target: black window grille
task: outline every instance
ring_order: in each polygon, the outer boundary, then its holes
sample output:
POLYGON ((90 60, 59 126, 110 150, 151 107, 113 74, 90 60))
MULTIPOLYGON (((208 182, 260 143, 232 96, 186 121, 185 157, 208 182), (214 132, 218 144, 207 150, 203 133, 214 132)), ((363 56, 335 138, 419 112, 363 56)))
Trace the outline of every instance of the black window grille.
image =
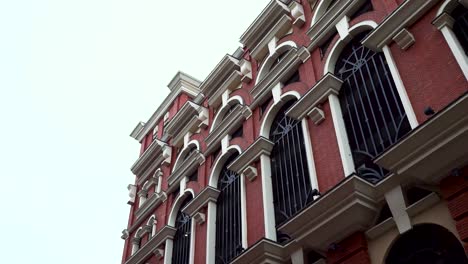
POLYGON ((241 191, 240 178, 238 174, 227 169, 227 166, 238 156, 233 154, 226 162, 220 173, 218 183, 218 188, 220 192, 217 202, 216 229, 216 263, 219 264, 229 263, 234 258, 242 252, 243 248, 242 249, 241 212, 241 191))
MULTIPOLYGON (((175 225, 176 231, 174 238, 172 261, 172 264, 188 264, 190 256, 191 231, 191 220, 190 216, 180 211, 179 211, 177 216, 175 225)), ((187 199, 181 204, 180 209, 186 206, 191 199, 187 199)))
POLYGON ((453 27, 453 30, 465 52, 465 53, 468 57, 468 10, 464 6, 460 4, 452 13, 452 16, 455 20, 453 27))
POLYGON ((373 159, 411 130, 410 126, 388 66, 383 54, 370 50, 360 43, 367 33, 362 33, 354 38, 344 49, 336 64, 335 72, 344 82, 339 96, 345 125, 356 169, 358 175, 371 182, 375 183, 382 179, 389 172, 371 162, 373 159))
POLYGON ((313 201, 314 191, 311 186, 308 169, 304 138, 301 122, 286 116, 285 113, 295 101, 289 101, 281 108, 272 125, 270 135, 270 139, 275 143, 271 155, 271 162, 273 193, 276 225, 279 226, 298 212, 311 202, 313 201))

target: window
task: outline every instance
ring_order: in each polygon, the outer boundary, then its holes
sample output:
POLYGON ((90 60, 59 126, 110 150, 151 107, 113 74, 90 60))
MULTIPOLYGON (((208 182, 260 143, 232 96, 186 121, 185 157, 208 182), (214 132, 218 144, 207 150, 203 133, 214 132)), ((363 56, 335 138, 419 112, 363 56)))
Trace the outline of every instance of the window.
POLYGON ((362 32, 352 40, 343 50, 335 66, 335 74, 344 81, 339 97, 344 121, 357 174, 374 184, 383 178, 388 173, 384 169, 374 164, 372 160, 390 146, 396 142, 411 129, 410 125, 383 53, 375 52, 362 45, 361 41, 367 34, 362 32))
POLYGON ((217 200, 216 227, 216 245, 215 249, 216 253, 216 264, 221 264, 228 263, 239 254, 243 251, 242 242, 241 209, 241 183, 240 176, 236 173, 227 169, 227 167, 238 155, 232 155, 226 162, 220 173, 217 187, 221 191, 217 200))
MULTIPOLYGON (((174 236, 173 252, 172 257, 172 264, 188 264, 190 256, 191 232, 191 220, 190 216, 184 213, 179 210, 176 219, 175 226, 176 232, 174 236)), ((191 199, 188 198, 181 204, 180 209, 185 207, 191 199)))
POLYGON ((455 21, 454 22, 453 27, 453 31, 458 39, 466 55, 468 55, 468 9, 466 9, 463 5, 459 5, 451 14, 455 21))
POLYGON ((280 109, 274 121, 270 130, 270 139, 274 144, 271 156, 271 163, 274 207, 276 224, 278 226, 286 221, 311 202, 313 201, 313 196, 317 194, 317 190, 313 190, 311 186, 310 177, 308 169, 304 138, 301 122, 293 119, 285 115, 286 111, 291 107, 294 101, 289 101, 280 109))

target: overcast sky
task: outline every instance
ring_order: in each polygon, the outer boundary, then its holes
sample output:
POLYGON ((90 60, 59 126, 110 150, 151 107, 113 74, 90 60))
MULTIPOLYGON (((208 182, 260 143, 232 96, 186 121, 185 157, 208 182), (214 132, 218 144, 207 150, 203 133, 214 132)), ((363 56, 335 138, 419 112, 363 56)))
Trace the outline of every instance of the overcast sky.
POLYGON ((201 1, 187 0, 0 0, 0 175, 1 183, 0 200, 1 218, 0 263, 13 264, 111 264, 120 262, 123 244, 120 238, 121 232, 126 227, 129 209, 126 186, 135 180, 129 169, 138 156, 139 144, 128 136, 138 121, 146 121, 168 93, 167 85, 179 69, 202 81, 226 53, 233 53, 238 46, 238 38, 267 4, 268 0, 205 0, 201 1))

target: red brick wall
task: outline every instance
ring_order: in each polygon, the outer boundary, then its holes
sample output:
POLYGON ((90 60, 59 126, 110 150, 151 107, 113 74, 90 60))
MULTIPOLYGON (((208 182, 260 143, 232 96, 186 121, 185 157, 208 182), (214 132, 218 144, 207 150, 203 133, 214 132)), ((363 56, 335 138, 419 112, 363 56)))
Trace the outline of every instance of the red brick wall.
POLYGON ((368 253, 367 241, 363 232, 359 232, 352 235, 347 238, 336 244, 334 249, 330 249, 327 253, 327 264, 370 264, 370 258, 368 253))

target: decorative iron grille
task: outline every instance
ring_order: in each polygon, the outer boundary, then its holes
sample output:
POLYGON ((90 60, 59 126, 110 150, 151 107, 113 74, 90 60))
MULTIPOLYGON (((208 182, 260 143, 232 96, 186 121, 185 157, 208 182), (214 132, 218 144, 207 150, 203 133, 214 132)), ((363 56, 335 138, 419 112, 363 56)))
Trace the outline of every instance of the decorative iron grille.
POLYGON ((366 33, 362 33, 354 38, 344 49, 336 64, 335 72, 344 82, 339 96, 345 125, 356 169, 358 175, 373 183, 377 182, 383 178, 388 172, 372 162, 374 158, 411 130, 410 126, 386 61, 383 54, 370 50, 361 44, 361 40, 365 37, 366 33))
POLYGON ((285 113, 295 101, 289 101, 279 112, 274 121, 271 128, 270 139, 274 142, 274 146, 271 155, 272 182, 276 225, 279 226, 313 201, 313 196, 317 195, 316 190, 312 190, 308 169, 304 138, 301 122, 286 116, 285 113))
MULTIPOLYGON (((189 264, 190 253, 191 231, 191 220, 190 216, 180 211, 177 216, 175 225, 176 231, 174 238, 173 252, 172 259, 172 264, 189 264)), ((186 199, 179 208, 182 209, 186 205, 187 205, 190 199, 186 199)))
POLYGON ((227 166, 238 156, 233 154, 226 162, 220 174, 218 184, 218 189, 221 190, 217 200, 216 231, 216 259, 215 263, 220 264, 228 263, 234 258, 242 252, 243 248, 242 249, 241 212, 241 202, 240 198, 241 191, 240 178, 238 174, 227 169, 227 166))
POLYGON ((466 55, 468 56, 468 10, 464 6, 460 4, 452 13, 452 16, 455 20, 453 27, 453 30, 464 50, 466 55))

